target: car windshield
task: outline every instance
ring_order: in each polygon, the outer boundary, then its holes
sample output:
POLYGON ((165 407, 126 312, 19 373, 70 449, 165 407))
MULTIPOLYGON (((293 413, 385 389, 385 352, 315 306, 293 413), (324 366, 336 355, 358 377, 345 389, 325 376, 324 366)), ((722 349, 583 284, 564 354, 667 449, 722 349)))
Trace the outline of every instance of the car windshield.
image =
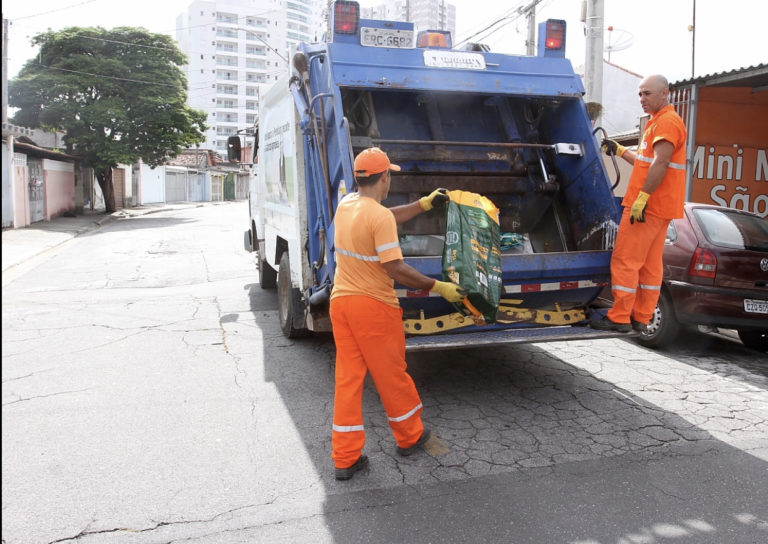
POLYGON ((760 250, 768 250, 768 220, 756 216, 748 215, 729 210, 699 208, 692 211, 705 236, 710 243, 722 247, 737 249, 760 250))

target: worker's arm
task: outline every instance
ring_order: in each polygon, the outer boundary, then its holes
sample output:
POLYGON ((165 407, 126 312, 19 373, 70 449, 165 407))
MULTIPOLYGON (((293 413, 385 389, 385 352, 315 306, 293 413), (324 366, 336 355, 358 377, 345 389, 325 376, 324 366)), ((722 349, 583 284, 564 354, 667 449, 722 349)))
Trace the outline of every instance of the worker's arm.
POLYGON ((621 156, 622 160, 623 159, 631 165, 635 165, 634 164, 636 158, 636 154, 635 151, 631 150, 632 149, 625 148, 624 152, 621 156))
POLYGON ((659 140, 653 145, 654 159, 650 166, 643 186, 641 190, 650 194, 659 186, 666 173, 669 166, 674 149, 674 145, 670 142, 665 140, 659 140))
POLYGON ((426 276, 400 259, 394 261, 390 261, 382 263, 389 277, 398 283, 414 289, 428 290, 437 293, 450 302, 459 302, 467 295, 467 291, 463 289, 458 285, 452 283, 435 280, 426 276))
POLYGON ((649 199, 654 190, 659 186, 666 173, 674 147, 670 142, 664 140, 660 140, 653 145, 654 157, 649 168, 643 185, 630 209, 630 224, 634 224, 635 221, 641 223, 645 221, 645 210, 649 199))
POLYGON ((388 209, 393 213, 397 224, 404 223, 418 215, 424 211, 420 206, 419 201, 415 201, 408 204, 393 207, 388 209))
POLYGON ((446 189, 440 188, 435 190, 427 196, 423 197, 418 200, 405 205, 397 206, 390 209, 395 217, 396 223, 401 224, 413 218, 417 215, 423 212, 428 211, 434 208, 440 208, 445 206, 449 199, 446 189))
POLYGON ((382 263, 389 277, 401 284, 414 289, 418 289, 429 290, 434 283, 434 279, 428 277, 409 265, 405 263, 403 259, 391 261, 382 263))

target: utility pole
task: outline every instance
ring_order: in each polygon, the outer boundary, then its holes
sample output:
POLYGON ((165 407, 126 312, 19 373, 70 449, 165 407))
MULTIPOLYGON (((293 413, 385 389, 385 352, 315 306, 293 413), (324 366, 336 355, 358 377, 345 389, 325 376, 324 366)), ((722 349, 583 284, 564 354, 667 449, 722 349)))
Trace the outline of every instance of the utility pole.
POLYGON ((9 41, 8 31, 9 21, 2 16, 2 56, 3 54, 2 63, 2 123, 6 124, 8 120, 7 115, 7 79, 8 49, 8 39, 9 41))
POLYGON ((532 2, 527 9, 528 34, 526 44, 526 55, 533 56, 536 54, 535 31, 536 24, 535 9, 537 2, 532 2))
POLYGON ((602 111, 603 61, 604 0, 586 0, 586 44, 585 67, 585 81, 586 95, 585 100, 590 118, 594 124, 599 126, 599 121, 602 111))

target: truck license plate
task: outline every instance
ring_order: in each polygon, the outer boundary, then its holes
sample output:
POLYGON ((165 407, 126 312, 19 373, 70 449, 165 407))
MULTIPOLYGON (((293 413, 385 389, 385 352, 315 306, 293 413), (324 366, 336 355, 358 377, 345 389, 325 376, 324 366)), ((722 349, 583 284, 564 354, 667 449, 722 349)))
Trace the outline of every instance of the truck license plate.
POLYGON ((759 300, 751 299, 744 299, 744 307, 745 311, 749 313, 753 313, 768 314, 768 301, 759 300))
POLYGON ((361 45, 369 47, 390 48, 398 48, 411 49, 415 47, 414 34, 413 30, 393 29, 387 29, 367 27, 361 27, 361 45))

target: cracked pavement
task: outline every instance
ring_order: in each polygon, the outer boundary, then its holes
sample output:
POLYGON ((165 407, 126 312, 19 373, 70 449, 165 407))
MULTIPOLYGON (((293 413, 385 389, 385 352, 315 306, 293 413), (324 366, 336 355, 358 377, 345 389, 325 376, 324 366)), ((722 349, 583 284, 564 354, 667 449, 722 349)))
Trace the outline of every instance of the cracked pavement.
POLYGON ((331 542, 392 542, 413 540, 413 530, 433 541, 620 543, 641 542, 762 542, 768 534, 768 360, 727 337, 687 334, 673 350, 658 353, 619 339, 409 354, 409 368, 424 403, 423 418, 434 434, 421 454, 399 457, 374 386, 367 380, 363 400, 370 466, 345 483, 334 480, 329 448, 335 347, 329 334, 293 342, 281 336, 274 292, 259 288, 253 257, 239 249, 246 214, 243 202, 116 221, 71 245, 3 287, 3 458, 2 539, 6 543, 331 542))

